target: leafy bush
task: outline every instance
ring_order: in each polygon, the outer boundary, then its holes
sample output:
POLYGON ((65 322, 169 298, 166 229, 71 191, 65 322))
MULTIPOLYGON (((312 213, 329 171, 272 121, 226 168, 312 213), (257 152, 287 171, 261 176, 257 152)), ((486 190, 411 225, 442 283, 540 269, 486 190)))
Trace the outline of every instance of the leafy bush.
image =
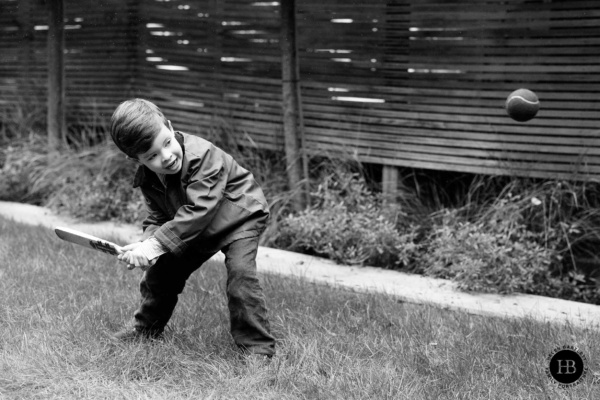
POLYGON ((72 216, 89 220, 118 220, 126 222, 138 222, 144 217, 145 207, 138 191, 132 188, 133 178, 136 166, 130 162, 113 147, 106 144, 87 148, 83 150, 68 150, 55 154, 48 154, 45 138, 33 135, 23 140, 16 140, 2 151, 0 176, 0 200, 17 201, 47 206, 55 210, 65 212, 72 216))
POLYGON ((132 223, 141 221, 145 215, 145 206, 139 190, 132 187, 134 174, 137 169, 137 165, 130 161, 113 146, 107 144, 94 147, 86 151, 74 153, 67 157, 61 162, 55 165, 39 177, 40 182, 53 181, 55 188, 45 204, 54 209, 65 212, 76 217, 93 220, 116 220, 132 223))
POLYGON ((503 293, 519 292, 526 293, 539 293, 554 282, 549 271, 553 262, 554 252, 539 245, 537 236, 526 229, 523 225, 515 224, 509 220, 497 220, 490 223, 461 221, 456 212, 445 210, 440 222, 434 225, 428 245, 429 251, 423 254, 424 273, 438 277, 452 279, 458 282, 458 287, 464 290, 503 293))
POLYGON ((422 257, 423 272, 430 275, 457 280, 460 289, 476 291, 506 293, 517 292, 535 294, 600 304, 600 293, 597 282, 590 272, 580 270, 578 258, 582 255, 591 256, 584 249, 592 243, 598 243, 600 225, 598 217, 598 189, 594 183, 554 181, 534 182, 514 178, 494 197, 488 197, 490 202, 470 203, 461 208, 439 212, 433 217, 434 223, 425 245, 427 249, 422 257))
POLYGON ((312 195, 315 201, 314 205, 308 209, 299 213, 293 213, 283 218, 279 226, 279 236, 274 244, 293 251, 300 251, 326 257, 341 263, 354 265, 363 264, 392 268, 409 264, 414 257, 418 247, 415 243, 416 229, 408 226, 405 234, 398 231, 396 222, 401 211, 394 207, 386 205, 382 198, 368 189, 363 178, 356 174, 343 173, 327 176, 312 195))
POLYGON ((37 135, 30 135, 24 138, 12 140, 6 145, 0 147, 0 200, 26 202, 34 204, 41 204, 46 196, 51 192, 46 193, 36 192, 32 191, 33 180, 33 176, 40 171, 44 170, 48 164, 47 147, 47 141, 37 135))

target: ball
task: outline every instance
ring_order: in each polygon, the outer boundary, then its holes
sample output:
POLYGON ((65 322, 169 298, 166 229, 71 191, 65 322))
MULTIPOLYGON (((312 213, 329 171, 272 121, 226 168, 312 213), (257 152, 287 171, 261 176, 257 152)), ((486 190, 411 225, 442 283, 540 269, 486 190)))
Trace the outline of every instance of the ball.
POLYGON ((540 107, 539 99, 535 93, 525 88, 521 88, 512 92, 507 98, 505 105, 507 113, 513 120, 520 122, 525 122, 530 120, 535 117, 540 107))

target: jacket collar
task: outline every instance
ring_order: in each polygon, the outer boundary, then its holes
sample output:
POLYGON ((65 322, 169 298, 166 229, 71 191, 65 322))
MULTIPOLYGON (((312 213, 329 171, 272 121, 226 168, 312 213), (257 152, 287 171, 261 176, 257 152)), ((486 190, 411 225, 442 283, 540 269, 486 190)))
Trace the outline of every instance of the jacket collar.
MULTIPOLYGON (((145 186, 149 184, 156 183, 160 184, 162 187, 162 184, 156 173, 155 173, 146 167, 142 165, 140 165, 135 175, 133 184, 133 188, 145 186)), ((182 149, 182 165, 180 173, 182 177, 186 175, 189 165, 187 159, 185 156, 185 152, 184 137, 182 133, 178 131, 175 131, 174 135, 176 139, 180 145, 182 149)))

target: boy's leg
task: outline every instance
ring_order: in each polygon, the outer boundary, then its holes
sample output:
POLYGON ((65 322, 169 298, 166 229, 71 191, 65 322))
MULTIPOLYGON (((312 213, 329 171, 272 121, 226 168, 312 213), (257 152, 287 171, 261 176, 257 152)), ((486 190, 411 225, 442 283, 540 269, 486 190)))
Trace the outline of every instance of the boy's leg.
POLYGON ((272 356, 275 352, 275 339, 271 334, 263 292, 257 277, 256 259, 259 237, 236 240, 222 249, 225 256, 225 263, 227 270, 227 294, 231 325, 231 333, 236 344, 242 349, 250 353, 272 356))
POLYGON ((200 255, 177 257, 169 252, 159 257, 155 265, 145 271, 140 283, 141 303, 134 315, 135 319, 135 329, 146 336, 155 337, 160 335, 171 317, 178 300, 178 296, 183 291, 186 282, 190 275, 210 258, 215 253, 204 253, 200 255))

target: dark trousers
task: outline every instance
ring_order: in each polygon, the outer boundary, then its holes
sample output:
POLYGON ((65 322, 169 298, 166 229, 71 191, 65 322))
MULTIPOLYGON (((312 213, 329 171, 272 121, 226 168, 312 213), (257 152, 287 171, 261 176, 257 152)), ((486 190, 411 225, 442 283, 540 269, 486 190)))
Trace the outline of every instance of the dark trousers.
MULTIPOLYGON (((225 264, 227 271, 227 294, 232 336, 235 342, 242 350, 258 354, 273 355, 275 351, 275 339, 270 333, 264 296, 257 276, 256 259, 259 237, 237 240, 221 249, 225 256, 225 264)), ((175 308, 179 294, 183 291, 186 281, 190 275, 216 253, 212 252, 177 257, 170 253, 166 253, 158 259, 156 264, 145 271, 140 284, 142 298, 140 307, 135 313, 135 328, 146 333, 158 334, 163 331, 175 308)))

